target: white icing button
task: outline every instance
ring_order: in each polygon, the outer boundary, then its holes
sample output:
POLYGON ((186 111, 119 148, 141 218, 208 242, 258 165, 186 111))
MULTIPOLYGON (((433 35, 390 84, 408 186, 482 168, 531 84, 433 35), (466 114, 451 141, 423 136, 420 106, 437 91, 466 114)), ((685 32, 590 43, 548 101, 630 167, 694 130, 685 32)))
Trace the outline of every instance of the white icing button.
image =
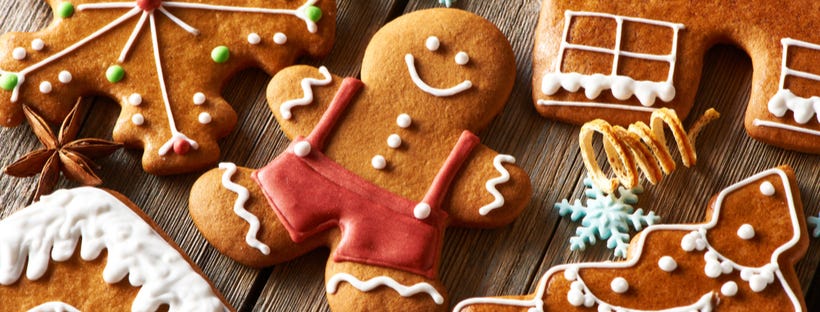
POLYGON ((248 43, 252 45, 256 45, 260 43, 261 42, 261 38, 259 34, 255 33, 250 33, 247 38, 248 43))
POLYGON ((304 157, 308 155, 311 151, 311 146, 309 142, 307 141, 300 141, 294 145, 294 154, 295 154, 300 157, 304 157))
POLYGON ((462 52, 457 53, 455 57, 455 63, 459 65, 466 65, 469 61, 470 60, 469 55, 465 52, 462 51, 462 52))
POLYGON ((134 125, 140 126, 144 124, 145 120, 144 116, 141 114, 137 113, 132 116, 131 120, 134 125))
POLYGON ((283 33, 279 32, 274 35, 273 39, 276 44, 281 45, 286 44, 288 39, 287 36, 283 33))
POLYGON ((721 290, 721 294, 725 296, 732 297, 736 295, 738 290, 738 285, 733 281, 729 281, 722 285, 721 290))
POLYGON ((17 47, 13 49, 12 53, 12 57, 16 60, 22 60, 26 58, 27 54, 26 49, 21 47, 17 47))
POLYGON ((677 269, 677 265, 676 261, 671 257, 669 256, 664 256, 659 259, 658 265, 660 269, 666 272, 671 272, 677 269))
POLYGON ((425 45, 428 50, 432 51, 436 51, 440 48, 440 43, 439 39, 435 36, 431 36, 426 39, 425 45))
POLYGON ((400 147, 402 143, 402 139, 401 138, 398 134, 392 134, 388 137, 387 142, 388 146, 395 149, 396 148, 400 147))
POLYGON ((621 294, 625 293, 629 289, 629 285, 627 281, 622 277, 617 277, 612 280, 612 281, 610 285, 612 290, 616 293, 621 294))
POLYGON ((45 48, 45 44, 43 40, 39 38, 35 38, 31 43, 31 48, 36 51, 40 51, 45 48))
POLYGON ((58 75, 58 79, 61 83, 66 84, 71 82, 73 78, 71 73, 67 71, 63 70, 58 75))
POLYGON ((132 93, 128 98, 128 103, 134 106, 138 106, 141 105, 143 100, 140 94, 136 93, 132 93))
POLYGON ((770 182, 766 181, 760 185, 760 191, 763 195, 768 196, 773 196, 775 192, 774 186, 770 182))
POLYGON ((386 166, 386 159, 381 155, 377 155, 373 157, 371 161, 371 165, 376 169, 380 170, 385 168, 386 166))
POLYGON ((204 104, 206 100, 206 96, 202 93, 200 92, 198 92, 194 94, 193 99, 193 103, 196 105, 200 105, 204 104))
POLYGON ((39 87, 39 91, 44 94, 49 94, 51 91, 52 93, 53 88, 52 84, 48 81, 44 81, 40 83, 39 87))
POLYGON ((401 128, 408 128, 412 124, 412 120, 410 116, 407 114, 402 113, 404 114, 400 114, 397 118, 397 125, 401 128))
POLYGON ((428 218, 431 212, 431 207, 427 204, 423 202, 416 205, 413 212, 414 213, 414 217, 420 220, 424 220, 424 219, 428 218))
POLYGON ((208 124, 212 122, 212 117, 209 113, 205 112, 201 112, 198 117, 198 121, 202 124, 208 124))
POLYGON ((737 235, 742 239, 747 240, 752 239, 755 235, 755 231, 753 227, 749 224, 743 224, 738 228, 737 235))

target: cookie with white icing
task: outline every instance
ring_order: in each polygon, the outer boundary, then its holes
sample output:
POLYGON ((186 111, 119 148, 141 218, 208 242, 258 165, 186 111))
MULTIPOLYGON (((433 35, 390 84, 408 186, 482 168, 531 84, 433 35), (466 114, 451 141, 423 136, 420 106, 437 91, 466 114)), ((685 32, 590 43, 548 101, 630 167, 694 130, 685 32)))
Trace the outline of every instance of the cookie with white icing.
POLYGON ((745 128, 751 137, 779 147, 816 154, 820 152, 820 69, 817 60, 820 55, 820 35, 804 22, 820 16, 820 3, 813 1, 764 1, 718 2, 702 0, 654 0, 637 2, 619 1, 550 0, 543 3, 537 28, 533 60, 533 96, 535 108, 545 117, 580 125, 597 117, 622 126, 647 118, 652 111, 662 107, 674 109, 684 120, 691 110, 700 81, 705 53, 716 44, 724 43, 733 44, 746 51, 751 58, 754 71, 750 98, 745 110, 745 128))
POLYGON ((0 294, 0 309, 7 311, 157 311, 165 308, 169 311, 228 311, 232 309, 199 269, 166 234, 137 207, 121 194, 91 187, 82 187, 68 190, 59 190, 24 209, 0 221, 0 294))
POLYGON ((30 33, 8 33, 0 38, 0 126, 17 126, 23 119, 22 104, 30 105, 52 122, 63 120, 79 96, 103 95, 114 99, 122 108, 113 132, 113 139, 130 147, 144 149, 143 168, 153 174, 175 174, 193 171, 214 165, 219 157, 218 139, 227 135, 237 122, 237 114, 221 96, 221 87, 238 71, 251 66, 260 67, 271 75, 294 62, 304 53, 318 58, 329 53, 335 38, 336 5, 334 0, 205 0, 47 0, 56 18, 46 29, 30 33))
POLYGON ((326 270, 327 299, 333 311, 440 311, 448 309, 446 292, 439 280, 439 266, 444 231, 449 225, 484 228, 506 225, 519 215, 532 195, 528 175, 514 163, 516 159, 480 144, 477 134, 504 108, 515 76, 514 52, 503 34, 490 22, 469 12, 441 8, 410 13, 387 24, 374 35, 363 59, 361 79, 337 77, 324 67, 296 66, 283 70, 272 79, 268 89, 268 101, 284 133, 294 141, 287 150, 261 169, 242 168, 226 163, 200 177, 192 189, 189 212, 200 231, 220 251, 242 263, 260 268, 293 259, 323 245, 332 249, 326 270))
POLYGON ((790 167, 784 166, 764 171, 724 189, 711 200, 705 223, 656 225, 650 226, 632 240, 627 261, 567 264, 552 267, 541 279, 534 294, 524 296, 475 298, 464 300, 456 306, 455 311, 722 311, 806 311, 805 300, 793 266, 805 253, 808 247, 808 235, 798 186, 790 167))

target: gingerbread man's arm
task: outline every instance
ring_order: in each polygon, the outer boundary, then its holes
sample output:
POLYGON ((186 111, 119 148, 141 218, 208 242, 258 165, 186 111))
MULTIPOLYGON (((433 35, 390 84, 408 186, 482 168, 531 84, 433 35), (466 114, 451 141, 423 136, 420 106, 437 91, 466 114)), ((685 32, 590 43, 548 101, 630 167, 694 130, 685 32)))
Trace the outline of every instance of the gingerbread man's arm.
POLYGON ((332 74, 324 67, 317 68, 305 65, 299 65, 285 68, 273 77, 267 88, 267 98, 269 106, 285 134, 290 138, 308 135, 319 121, 341 85, 343 78, 332 74))
POLYGON ((479 144, 465 162, 459 173, 455 178, 448 195, 444 201, 444 205, 450 216, 453 225, 466 227, 483 228, 495 227, 510 223, 519 215, 529 202, 532 194, 532 188, 529 177, 524 170, 516 165, 512 156, 500 154, 484 145, 479 144))

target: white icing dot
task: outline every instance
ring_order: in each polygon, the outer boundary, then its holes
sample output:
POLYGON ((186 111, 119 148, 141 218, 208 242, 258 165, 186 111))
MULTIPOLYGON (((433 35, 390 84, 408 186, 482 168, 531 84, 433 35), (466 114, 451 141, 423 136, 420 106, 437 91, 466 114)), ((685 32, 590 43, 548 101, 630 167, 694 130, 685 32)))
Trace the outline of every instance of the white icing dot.
POLYGON ((204 104, 206 100, 206 96, 202 93, 200 92, 198 92, 194 94, 193 99, 193 103, 196 105, 200 105, 204 104))
POLYGON ((738 290, 738 286, 734 281, 731 281, 724 283, 721 288, 721 293, 725 296, 731 297, 736 295, 738 290))
POLYGON ((284 33, 278 32, 273 37, 274 42, 279 45, 283 45, 283 44, 287 43, 288 38, 287 37, 284 33))
POLYGON ((428 218, 431 212, 431 207, 427 203, 421 202, 414 207, 414 217, 420 220, 424 220, 424 219, 428 218))
POLYGON ((27 54, 25 48, 21 47, 17 47, 13 49, 12 53, 12 57, 16 60, 22 60, 26 58, 27 54))
POLYGON ((719 262, 715 261, 707 261, 707 262, 704 268, 704 273, 707 277, 714 278, 721 276, 722 272, 722 268, 719 262))
POLYGON ((144 116, 141 114, 137 113, 132 116, 131 120, 134 125, 140 126, 144 124, 145 120, 144 116))
POLYGON ((128 98, 128 102, 130 105, 137 106, 141 105, 143 100, 141 95, 137 93, 132 93, 128 98))
POLYGON ((248 43, 252 45, 256 45, 260 43, 261 42, 261 38, 259 34, 255 33, 250 33, 247 38, 248 43))
POLYGON ((428 50, 432 51, 436 51, 440 48, 440 43, 439 39, 435 36, 431 36, 426 39, 425 45, 428 50))
POLYGON ((462 51, 462 52, 457 53, 455 57, 455 63, 459 65, 466 65, 469 61, 470 60, 469 55, 465 52, 462 51))
POLYGON ((380 170, 385 168, 386 166, 386 159, 381 155, 375 155, 371 160, 371 165, 376 169, 380 170))
POLYGON ((612 290, 616 293, 621 294, 625 293, 629 289, 629 285, 627 281, 622 277, 617 277, 612 280, 612 281, 610 285, 612 290))
POLYGON ((31 48, 36 51, 40 51, 45 48, 45 44, 43 40, 39 38, 35 38, 31 43, 31 48))
POLYGON ((752 239, 755 235, 755 231, 752 225, 748 224, 744 224, 739 227, 737 231, 737 235, 742 239, 747 240, 752 239))
POLYGON ((65 70, 62 70, 58 75, 58 79, 61 83, 66 84, 71 82, 73 78, 72 74, 69 72, 65 70))
POLYGON ((567 294, 567 299, 570 304, 576 307, 578 307, 584 304, 584 296, 582 291, 578 289, 571 289, 567 294))
POLYGON ((40 83, 39 87, 39 91, 44 94, 49 94, 51 91, 52 93, 53 88, 52 84, 48 81, 44 81, 40 83))
POLYGON ((402 143, 402 139, 401 138, 398 134, 392 134, 388 137, 387 142, 388 146, 395 149, 396 148, 400 147, 402 143))
POLYGON ((307 141, 300 141, 294 145, 294 154, 295 154, 300 157, 304 157, 308 155, 311 151, 311 146, 309 142, 307 141))
POLYGON ((768 196, 773 196, 775 192, 775 189, 771 182, 765 181, 760 186, 760 191, 763 195, 768 196))
POLYGON ((664 256, 659 259, 658 265, 660 269, 666 272, 671 272, 677 269, 677 265, 676 261, 671 257, 669 256, 664 256))
POLYGON ((564 272, 564 278, 569 281, 574 281, 577 279, 578 273, 577 268, 573 267, 568 267, 564 272))
POLYGON ((410 116, 408 114, 402 113, 404 114, 400 114, 397 118, 397 125, 401 128, 408 128, 412 124, 412 120, 410 116))
POLYGON ((768 284, 768 283, 764 277, 760 275, 754 275, 750 277, 749 282, 750 288, 755 292, 760 292, 764 290, 768 284))
POLYGON ((209 113, 205 112, 201 112, 198 117, 198 121, 202 124, 208 124, 212 122, 212 117, 209 113))

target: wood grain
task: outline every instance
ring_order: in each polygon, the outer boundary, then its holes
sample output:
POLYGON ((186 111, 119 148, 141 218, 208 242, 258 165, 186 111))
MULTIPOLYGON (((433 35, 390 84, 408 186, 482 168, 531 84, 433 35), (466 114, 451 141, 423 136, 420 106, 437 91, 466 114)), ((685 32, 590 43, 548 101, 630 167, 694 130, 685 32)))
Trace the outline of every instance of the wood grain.
MULTIPOLYGON (((568 240, 577 224, 558 216, 552 205, 564 198, 582 198, 584 172, 577 143, 578 127, 543 119, 534 111, 530 93, 532 34, 540 7, 540 1, 493 1, 461 0, 455 6, 487 17, 507 35, 517 55, 517 82, 505 111, 481 134, 482 142, 496 150, 516 156, 519 164, 531 174, 534 190, 532 201, 521 217, 510 226, 493 230, 452 229, 448 231, 443 253, 442 278, 451 296, 451 304, 471 296, 523 294, 534 291, 539 277, 550 267, 560 263, 609 259, 612 253, 599 244, 581 252, 569 252, 568 240)), ((782 164, 790 164, 797 173, 806 214, 816 216, 820 209, 820 157, 781 150, 752 140, 743 131, 742 120, 751 87, 751 63, 744 52, 728 46, 717 46, 705 56, 704 75, 692 117, 713 106, 723 114, 720 120, 707 127, 698 141, 699 162, 692 168, 678 170, 656 186, 649 186, 638 207, 657 212, 665 223, 701 222, 709 198, 725 187, 761 170, 782 164)), ((190 186, 200 173, 171 177, 157 177, 143 173, 139 163, 142 151, 126 150, 100 161, 105 186, 123 193, 146 211, 202 268, 235 307, 244 311, 328 311, 324 293, 323 274, 328 250, 314 251, 295 261, 261 271, 246 268, 221 255, 206 243, 188 217, 187 204, 190 186)), ((223 93, 237 111, 240 119, 238 127, 219 144, 224 153, 221 158, 248 167, 261 167, 289 144, 268 109, 263 96, 269 77, 259 70, 248 70, 241 73, 227 85, 223 93)), ((362 56, 370 38, 382 25, 402 13, 438 6, 434 0, 392 1, 339 0, 337 43, 331 55, 323 60, 302 60, 311 65, 326 65, 333 72, 342 76, 358 76, 362 56)), ((51 13, 43 1, 0 0, 0 31, 32 31, 44 26, 51 20, 51 13)), ((29 205, 37 178, 20 179, 0 174, 0 218, 29 205)), ((81 136, 109 138, 119 109, 110 99, 89 98, 85 101, 94 105, 87 115, 81 136)), ((0 165, 6 165, 40 145, 24 124, 15 128, 0 128, 0 165)), ((815 274, 820 258, 820 241, 812 240, 808 254, 798 265, 797 270, 811 311, 820 309, 820 278, 815 274)), ((694 116, 683 123, 692 124, 694 116)), ((60 187, 74 186, 63 182, 60 187)))

